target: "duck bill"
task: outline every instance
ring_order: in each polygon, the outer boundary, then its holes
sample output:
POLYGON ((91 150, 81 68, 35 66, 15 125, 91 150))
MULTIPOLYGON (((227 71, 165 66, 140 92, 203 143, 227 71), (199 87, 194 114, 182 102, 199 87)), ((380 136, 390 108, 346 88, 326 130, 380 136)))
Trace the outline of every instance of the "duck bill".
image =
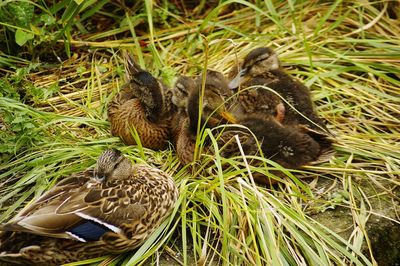
POLYGON ((222 117, 223 118, 230 123, 235 124, 237 123, 237 120, 235 116, 231 113, 227 111, 221 111, 220 114, 222 117))
POLYGON ((236 76, 230 81, 228 85, 230 89, 234 90, 235 89, 239 87, 241 83, 243 77, 245 73, 245 69, 240 69, 240 70, 236 76))

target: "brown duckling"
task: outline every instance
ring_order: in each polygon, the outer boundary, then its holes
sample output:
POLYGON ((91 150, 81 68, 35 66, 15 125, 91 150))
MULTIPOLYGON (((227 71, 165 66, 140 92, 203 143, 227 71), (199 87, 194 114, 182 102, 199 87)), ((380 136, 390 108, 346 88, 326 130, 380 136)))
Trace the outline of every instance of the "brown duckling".
POLYGON ((172 98, 171 100, 178 110, 179 111, 185 111, 187 106, 187 102, 188 96, 191 91, 195 89, 196 85, 196 81, 193 78, 186 76, 181 75, 177 80, 172 90, 172 98))
MULTIPOLYGON (((269 117, 252 115, 241 119, 238 122, 251 130, 257 138, 261 145, 261 148, 265 157, 269 158, 287 168, 293 169, 297 169, 316 160, 320 156, 321 148, 318 142, 301 130, 303 129, 293 126, 287 125, 283 125, 271 116, 269 117)), ((247 154, 253 154, 252 147, 247 147, 247 154)))
MULTIPOLYGON (((312 164, 318 160, 321 156, 321 147, 318 142, 302 131, 302 129, 291 126, 283 125, 272 116, 268 116, 257 114, 244 116, 236 121, 237 123, 247 128, 240 128, 230 127, 220 134, 220 139, 217 139, 222 157, 227 158, 241 156, 241 152, 235 139, 235 135, 239 138, 240 144, 246 156, 261 156, 261 151, 264 157, 278 163, 282 166, 289 169, 298 169, 303 166, 312 164)), ((253 172, 252 176, 257 183, 267 185, 272 185, 278 182, 276 179, 272 179, 265 175, 259 172, 253 172)), ((257 167, 263 164, 260 160, 251 157, 246 160, 252 167, 257 167)), ((285 178, 285 174, 278 170, 269 170, 273 174, 285 178)))
POLYGON ((185 108, 181 103, 180 107, 184 109, 180 114, 180 121, 179 126, 175 132, 175 143, 178 157, 183 164, 187 164, 193 161, 195 149, 196 137, 200 130, 204 127, 211 128, 225 122, 232 122, 232 116, 226 111, 225 100, 231 93, 225 79, 221 73, 208 70, 206 76, 204 94, 201 98, 202 88, 202 79, 200 75, 196 80, 190 80, 186 77, 178 80, 182 86, 180 89, 185 92, 179 94, 174 102, 186 103, 185 108), (202 98, 201 113, 200 125, 199 122, 199 107, 202 98), (188 98, 179 98, 179 96, 188 98))
POLYGON ((164 149, 169 139, 169 121, 171 113, 165 103, 164 95, 165 86, 148 72, 140 68, 135 62, 132 56, 127 53, 124 53, 127 83, 118 94, 116 94, 108 107, 108 118, 111 123, 111 131, 112 135, 121 137, 124 143, 130 145, 138 144, 132 134, 133 128, 137 131, 142 145, 147 148, 154 149, 164 149))
MULTIPOLYGON (((284 102, 284 116, 282 122, 284 124, 301 124, 312 128, 310 129, 328 132, 323 122, 315 112, 312 103, 310 93, 308 88, 298 81, 294 79, 283 71, 280 66, 280 62, 276 53, 271 48, 265 47, 261 47, 253 50, 245 57, 240 67, 239 74, 235 66, 231 71, 231 76, 237 73, 229 84, 231 89, 235 89, 240 87, 245 88, 252 85, 261 85, 269 87, 283 97, 290 105, 284 102), (291 104, 296 110, 292 109, 291 104)), ((262 102, 265 97, 259 97, 262 102)), ((266 97, 271 96, 267 92, 266 97)))
MULTIPOLYGON (((206 74, 206 78, 204 82, 204 94, 202 98, 202 109, 203 113, 201 125, 208 124, 214 126, 218 125, 222 120, 232 122, 233 118, 227 110, 227 100, 233 94, 230 90, 226 79, 219 71, 207 70, 206 74)), ((200 105, 202 85, 203 85, 203 78, 201 74, 195 81, 196 88, 188 95, 187 110, 191 122, 190 125, 193 130, 199 128, 197 127, 198 115, 199 115, 198 108, 200 105), (196 106, 197 108, 197 112, 195 112, 196 106)))

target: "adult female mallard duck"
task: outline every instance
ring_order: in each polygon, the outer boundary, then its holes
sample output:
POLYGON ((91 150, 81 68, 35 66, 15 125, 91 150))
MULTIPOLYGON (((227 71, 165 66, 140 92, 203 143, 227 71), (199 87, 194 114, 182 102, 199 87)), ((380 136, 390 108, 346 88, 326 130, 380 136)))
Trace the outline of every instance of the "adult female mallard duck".
POLYGON ((157 150, 165 148, 169 139, 170 130, 169 126, 170 122, 171 114, 169 107, 165 100, 166 87, 149 73, 138 66, 130 54, 124 52, 126 78, 127 82, 120 92, 116 94, 108 107, 108 118, 111 123, 111 133, 115 136, 119 136, 125 144, 132 145, 138 144, 132 134, 135 129, 140 137, 141 143, 144 147, 157 150))
POLYGON ((110 253, 119 253, 136 248, 143 243, 168 215, 173 208, 178 196, 178 191, 172 178, 160 170, 144 165, 134 165, 117 150, 111 149, 105 151, 99 158, 94 168, 67 178, 62 181, 22 211, 8 223, 1 225, 0 248, 0 259, 25 264, 48 265, 57 265, 73 261, 91 258, 110 253))

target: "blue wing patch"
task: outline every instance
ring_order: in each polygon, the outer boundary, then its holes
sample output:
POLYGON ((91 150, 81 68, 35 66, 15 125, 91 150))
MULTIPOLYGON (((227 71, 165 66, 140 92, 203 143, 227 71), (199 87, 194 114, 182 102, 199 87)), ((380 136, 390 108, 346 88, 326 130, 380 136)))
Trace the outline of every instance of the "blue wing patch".
POLYGON ((72 235, 82 242, 92 241, 96 241, 100 239, 104 234, 108 232, 113 232, 109 228, 105 226, 94 221, 88 220, 87 219, 84 223, 77 225, 79 226, 74 227, 67 231, 70 235, 72 235))

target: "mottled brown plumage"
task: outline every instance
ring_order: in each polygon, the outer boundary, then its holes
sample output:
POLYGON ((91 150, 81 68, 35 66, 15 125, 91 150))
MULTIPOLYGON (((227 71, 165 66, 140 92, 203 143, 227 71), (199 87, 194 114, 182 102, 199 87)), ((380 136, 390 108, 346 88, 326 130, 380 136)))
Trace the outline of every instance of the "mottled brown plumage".
POLYGON ((170 106, 165 100, 165 94, 167 90, 163 84, 148 72, 140 69, 129 54, 125 53, 125 65, 127 82, 119 93, 115 95, 108 107, 108 118, 111 123, 111 133, 115 136, 119 136, 125 144, 132 145, 137 144, 135 139, 132 135, 132 131, 136 130, 143 146, 152 149, 164 149, 170 136, 169 135, 170 130, 169 126, 172 113, 170 106))
POLYGON ((280 65, 279 59, 274 51, 268 48, 260 48, 254 50, 248 54, 243 62, 238 66, 233 66, 228 76, 232 80, 229 84, 230 88, 233 89, 238 96, 238 103, 240 104, 242 112, 248 115, 255 114, 263 114, 269 116, 271 115, 275 117, 277 121, 282 122, 285 118, 285 106, 279 94, 266 87, 272 82, 277 79, 272 75, 268 74, 267 70, 278 69, 280 65))
POLYGON ((247 115, 256 114, 263 114, 267 116, 274 116, 278 122, 283 122, 285 119, 285 111, 286 109, 280 96, 266 88, 260 86, 267 86, 264 84, 268 84, 270 80, 266 77, 260 77, 262 76, 249 79, 242 83, 241 89, 238 92, 238 101, 242 108, 242 112, 247 115))
POLYGON ((1 225, 0 248, 0 259, 20 261, 24 264, 55 265, 100 256, 109 253, 119 253, 136 248, 142 244, 168 215, 174 206, 178 196, 178 191, 171 177, 159 170, 145 165, 134 165, 116 150, 107 150, 100 156, 94 169, 66 178, 22 211, 8 223, 1 225))

